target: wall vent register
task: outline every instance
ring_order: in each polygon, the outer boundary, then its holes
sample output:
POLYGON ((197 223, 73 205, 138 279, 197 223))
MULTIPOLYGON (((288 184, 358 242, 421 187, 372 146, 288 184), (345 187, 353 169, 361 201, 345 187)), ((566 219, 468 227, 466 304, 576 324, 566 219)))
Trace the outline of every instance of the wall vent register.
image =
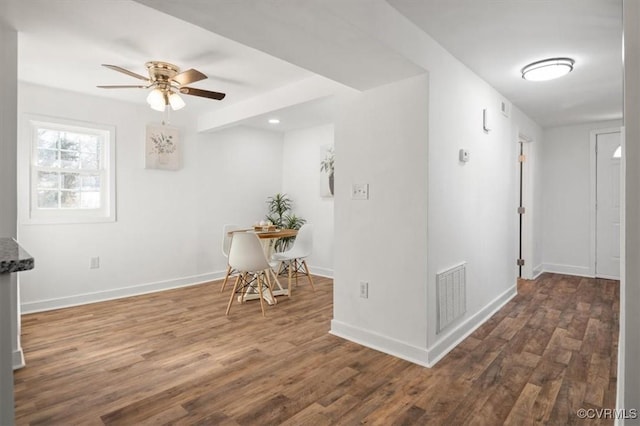
POLYGON ((437 333, 439 333, 456 320, 462 317, 466 312, 466 262, 437 274, 436 278, 437 288, 438 312, 438 318, 437 333))

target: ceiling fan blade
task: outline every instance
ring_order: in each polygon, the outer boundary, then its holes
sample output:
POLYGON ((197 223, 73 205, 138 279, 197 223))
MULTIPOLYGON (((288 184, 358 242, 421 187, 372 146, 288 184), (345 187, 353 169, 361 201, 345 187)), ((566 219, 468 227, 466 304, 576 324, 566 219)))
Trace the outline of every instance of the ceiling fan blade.
POLYGON ((181 86, 185 85, 206 79, 207 77, 206 75, 194 69, 190 69, 176 75, 171 79, 176 82, 181 86))
POLYGON ((113 89, 132 88, 147 88, 151 86, 137 85, 99 85, 95 87, 109 89, 113 89))
POLYGON ((102 65, 102 66, 128 75, 141 80, 148 81, 149 81, 149 78, 143 76, 123 68, 115 65, 103 64, 102 65))
POLYGON ((208 98, 217 100, 221 100, 227 95, 223 93, 187 87, 180 87, 180 93, 196 96, 208 98))

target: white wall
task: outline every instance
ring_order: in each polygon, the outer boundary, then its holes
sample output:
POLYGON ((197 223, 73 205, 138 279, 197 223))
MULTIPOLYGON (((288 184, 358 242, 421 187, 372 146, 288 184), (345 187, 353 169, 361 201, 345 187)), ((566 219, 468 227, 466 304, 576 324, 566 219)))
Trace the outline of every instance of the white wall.
POLYGON ((530 127, 539 136, 540 128, 523 114, 504 117, 499 112, 503 97, 387 3, 350 3, 349 18, 362 30, 428 71, 428 86, 394 96, 394 85, 363 93, 361 99, 341 114, 347 129, 360 125, 360 131, 348 131, 336 126, 336 151, 339 170, 351 169, 355 179, 372 179, 356 175, 370 171, 375 175, 385 175, 393 162, 404 160, 401 154, 389 154, 389 149, 411 152, 410 159, 395 176, 396 187, 373 188, 377 195, 399 201, 391 207, 382 205, 369 214, 367 206, 340 198, 341 193, 348 193, 352 182, 339 179, 336 201, 336 232, 335 319, 331 329, 341 335, 424 364, 433 364, 457 342, 477 327, 516 293, 517 223, 517 152, 513 129, 530 127), (464 317, 437 335, 436 273, 467 261, 467 311, 464 317), (391 258, 378 262, 368 262, 369 247, 377 244, 363 229, 385 228, 392 210, 397 218, 394 222, 410 227, 414 232, 396 234, 392 240, 385 233, 379 238, 411 255, 411 260, 391 258), (405 298, 395 303, 395 294, 380 304, 357 299, 358 282, 363 271, 382 283, 384 297, 390 285, 405 298), (395 123, 369 112, 383 103, 377 91, 390 96, 385 108, 395 123), (486 135, 482 129, 482 111, 485 107, 493 112, 493 130, 486 135), (471 161, 464 166, 457 161, 460 147, 471 151, 471 161), (387 162, 365 165, 376 156, 386 156, 387 162), (427 224, 428 249, 419 243, 427 224), (401 123, 404 129, 396 134, 395 122, 401 123), (402 271, 414 272, 409 280, 402 271), (341 223, 348 218, 351 228, 341 223), (407 209, 412 220, 406 220, 407 209))
POLYGON ((428 281, 429 315, 429 360, 434 362, 444 355, 457 342, 487 319, 496 310, 514 296, 516 291, 518 227, 516 210, 518 190, 517 164, 518 148, 512 129, 517 126, 517 116, 506 117, 499 112, 500 94, 449 55, 441 51, 443 62, 432 64, 430 92, 429 175, 429 208, 428 223, 429 245, 428 281), (462 262, 466 262, 467 302, 466 314, 443 331, 437 334, 437 304, 436 275, 462 262), (488 133, 483 130, 482 113, 485 108, 489 108, 492 118, 492 129, 488 133), (458 162, 459 148, 468 148, 471 154, 471 160, 463 165, 458 162))
POLYGON ((22 303, 24 311, 44 309, 129 294, 123 288, 147 285, 195 275, 196 228, 194 206, 198 194, 193 190, 195 149, 191 134, 176 113, 172 124, 183 128, 184 169, 176 172, 143 169, 145 124, 159 121, 161 115, 142 105, 135 105, 27 84, 20 84, 18 109, 19 117, 19 237, 38 260, 38 267, 22 280, 22 303), (116 126, 117 221, 113 223, 54 225, 24 225, 24 219, 28 213, 28 169, 29 141, 24 113, 38 114, 75 120, 112 125, 116 126), (89 269, 90 257, 100 256, 100 269, 89 269))
POLYGON ((25 187, 28 174, 28 141, 24 136, 24 113, 47 115, 83 121, 109 124, 116 126, 117 219, 116 223, 55 225, 34 225, 20 224, 18 231, 21 241, 38 261, 37 268, 22 278, 22 307, 27 312, 95 301, 206 281, 220 277, 227 266, 220 249, 221 228, 224 223, 250 224, 263 215, 265 197, 281 189, 282 137, 275 139, 264 133, 240 129, 216 135, 194 133, 195 120, 190 121, 188 115, 173 114, 171 124, 182 128, 184 167, 178 171, 146 170, 143 163, 145 125, 162 117, 147 107, 26 84, 19 84, 20 148, 20 214, 26 213, 27 193, 25 187), (100 256, 100 269, 89 269, 90 257, 100 256))
POLYGON ((500 102, 508 101, 407 19, 385 2, 376 2, 373 7, 354 4, 352 18, 357 20, 359 15, 361 28, 429 72, 428 193, 428 261, 425 280, 428 302, 428 316, 427 357, 430 365, 442 356, 458 341, 480 324, 515 294, 516 286, 517 229, 516 200, 516 142, 513 138, 513 129, 536 125, 522 115, 500 116, 500 102), (467 312, 463 318, 441 333, 436 334, 436 273, 462 262, 467 262, 467 312), (486 107, 493 112, 494 129, 487 135, 482 130, 482 111, 486 107), (469 148, 472 160, 464 166, 457 162, 459 148, 469 148))
POLYGON ((20 224, 18 231, 22 242, 38 260, 38 267, 22 279, 22 310, 28 312, 96 301, 207 281, 222 277, 226 268, 226 261, 221 251, 222 226, 231 222, 246 227, 264 218, 267 211, 266 198, 278 192, 288 192, 295 201, 295 211, 316 226, 314 249, 310 264, 314 272, 332 276, 333 200, 320 198, 318 187, 320 144, 333 144, 333 126, 325 126, 283 134, 244 127, 236 127, 213 133, 195 133, 195 122, 187 114, 175 113, 171 124, 182 128, 183 168, 177 171, 144 170, 143 147, 145 124, 157 121, 160 115, 145 106, 125 103, 37 86, 25 83, 19 85, 20 149, 20 216, 28 215, 28 140, 25 136, 25 113, 51 116, 116 126, 117 221, 113 223, 49 225, 20 224), (100 269, 89 269, 90 257, 100 257, 100 269), (283 156, 287 159, 288 167, 283 168, 283 156))
POLYGON ((257 221, 263 220, 267 210, 266 198, 281 191, 283 143, 281 134, 242 127, 236 127, 218 132, 199 134, 195 140, 198 149, 196 181, 193 185, 197 188, 198 198, 197 202, 193 207, 196 213, 198 228, 198 273, 226 270, 226 259, 221 253, 222 237, 222 225, 227 224, 234 224, 242 226, 251 226, 257 221))
POLYGON ((16 185, 16 142, 17 129, 16 125, 17 81, 17 33, 6 27, 0 20, 0 61, 3 65, 3 82, 0 86, 0 209, 0 237, 16 237, 16 216, 17 212, 16 185))
POLYGON ((294 202, 294 213, 306 219, 308 224, 313 224, 314 230, 314 247, 313 254, 308 258, 308 263, 313 273, 333 277, 334 229, 334 198, 320 196, 320 172, 321 150, 323 146, 334 146, 334 128, 332 124, 288 132, 284 134, 283 178, 282 191, 290 196, 294 202))
POLYGON ((428 77, 420 76, 370 90, 341 101, 335 128, 336 178, 335 200, 334 317, 331 327, 332 333, 422 364, 426 364, 427 306, 425 279, 427 259, 427 199, 428 77), (351 184, 369 183, 369 200, 351 200, 351 184), (359 298, 359 284, 362 280, 369 283, 369 299, 359 298))
MULTIPOLYGON (((16 213, 17 209, 16 190, 16 136, 17 132, 16 115, 17 91, 17 32, 4 24, 0 12, 0 62, 3 68, 3 77, 0 83, 0 237, 16 237, 16 213)), ((19 310, 17 304, 17 274, 1 274, 0 279, 0 320, 2 324, 0 328, 0 423, 13 424, 13 377, 12 366, 22 359, 22 353, 17 336, 19 328, 19 310)), ((0 4, 0 9, 5 8, 0 4)))
MULTIPOLYGON (((624 101, 625 133, 624 154, 626 167, 625 186, 626 207, 625 212, 625 256, 622 273, 621 306, 621 335, 618 380, 618 408, 640 409, 640 335, 640 310, 637 305, 640 297, 640 166, 640 121, 636 118, 640 116, 640 67, 640 3, 633 1, 623 1, 624 29, 624 71, 625 76, 624 87, 625 92, 624 101)), ((633 421, 626 421, 622 424, 639 424, 637 419, 633 421)))
POLYGON ((541 239, 542 243, 543 267, 545 271, 591 276, 595 273, 591 235, 595 225, 591 223, 590 212, 592 208, 591 192, 595 183, 592 178, 591 171, 590 133, 594 130, 621 127, 621 121, 606 121, 545 129, 541 153, 542 164, 540 172, 543 195, 542 202, 543 219, 541 239))

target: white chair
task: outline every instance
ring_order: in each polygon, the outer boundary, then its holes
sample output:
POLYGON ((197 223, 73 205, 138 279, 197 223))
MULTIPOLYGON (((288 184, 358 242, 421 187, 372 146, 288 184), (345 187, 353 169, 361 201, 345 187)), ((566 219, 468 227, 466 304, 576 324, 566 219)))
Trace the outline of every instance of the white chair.
MULTIPOLYGON (((288 296, 291 297, 292 287, 291 289, 291 277, 295 275, 297 287, 298 275, 302 274, 306 275, 314 292, 315 288, 305 258, 309 256, 312 252, 313 244, 313 226, 310 224, 304 224, 299 230, 292 248, 284 252, 272 254, 272 260, 280 262, 280 264, 285 266, 288 271, 288 296)), ((282 267, 278 270, 282 271, 282 267)))
POLYGON ((259 297, 263 316, 265 316, 264 303, 264 294, 265 288, 268 292, 268 296, 275 305, 276 299, 273 294, 269 275, 271 267, 265 256, 263 248, 258 238, 254 233, 244 232, 235 232, 232 238, 229 253, 229 266, 238 272, 227 308, 226 315, 228 315, 236 293, 241 293, 240 300, 243 301, 246 293, 251 292, 257 292, 259 297))
MULTIPOLYGON (((228 233, 242 228, 238 225, 232 224, 223 225, 222 242, 222 253, 228 260, 229 256, 229 252, 232 236, 228 233)), ((226 286, 226 284, 230 276, 231 277, 237 273, 228 265, 225 277, 221 288, 221 292, 223 292, 226 286)))

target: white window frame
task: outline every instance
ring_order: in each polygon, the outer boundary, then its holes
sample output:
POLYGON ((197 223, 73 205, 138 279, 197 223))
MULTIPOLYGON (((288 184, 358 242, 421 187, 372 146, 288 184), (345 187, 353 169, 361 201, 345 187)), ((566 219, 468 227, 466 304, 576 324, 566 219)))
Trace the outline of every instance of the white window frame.
POLYGON ((28 192, 28 217, 25 223, 32 224, 56 224, 112 222, 116 221, 115 134, 115 127, 109 125, 84 122, 43 116, 27 115, 26 117, 29 152, 28 157, 29 163, 28 192), (37 208, 37 172, 43 169, 36 165, 38 153, 38 130, 41 128, 93 134, 100 136, 101 147, 99 164, 100 182, 100 207, 95 209, 79 208, 46 208, 37 208))

